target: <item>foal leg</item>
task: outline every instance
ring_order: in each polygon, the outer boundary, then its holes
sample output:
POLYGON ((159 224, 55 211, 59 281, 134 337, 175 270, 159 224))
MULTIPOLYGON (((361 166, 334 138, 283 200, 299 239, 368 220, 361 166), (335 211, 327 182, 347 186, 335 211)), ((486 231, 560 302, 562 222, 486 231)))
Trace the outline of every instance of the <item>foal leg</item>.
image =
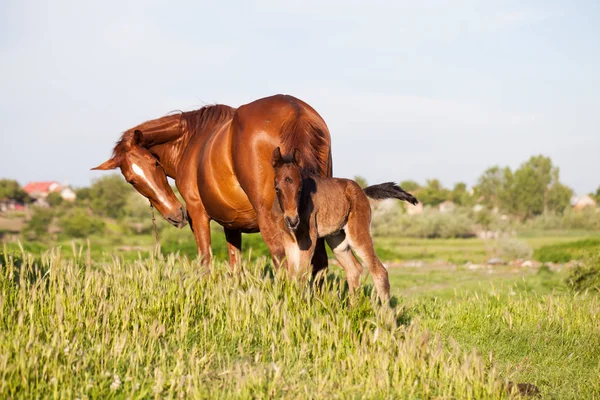
POLYGON ((344 270, 345 271, 350 293, 353 293, 356 288, 358 287, 361 274, 363 269, 361 265, 353 254, 346 238, 346 235, 343 231, 339 233, 328 237, 326 240, 331 248, 336 258, 344 270))
MULTIPOLYGON (((370 231, 370 209, 365 219, 365 213, 358 214, 351 210, 347 225, 345 229, 349 245, 363 261, 367 265, 372 276, 377 293, 383 304, 389 304, 389 293, 390 287, 388 273, 386 269, 376 255, 370 231)), ((367 201, 367 207, 369 206, 367 201)))
POLYGON ((235 230, 227 228, 224 228, 225 235, 227 243, 229 260, 230 266, 232 272, 236 270, 240 261, 241 255, 242 235, 240 230, 235 230))

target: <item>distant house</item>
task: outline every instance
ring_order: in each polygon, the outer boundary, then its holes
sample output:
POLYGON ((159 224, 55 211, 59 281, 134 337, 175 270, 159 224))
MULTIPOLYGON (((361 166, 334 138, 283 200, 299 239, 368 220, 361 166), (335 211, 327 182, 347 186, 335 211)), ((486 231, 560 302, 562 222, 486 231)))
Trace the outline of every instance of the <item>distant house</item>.
POLYGON ((438 205, 438 208, 441 213, 449 213, 455 210, 456 206, 452 201, 448 200, 446 200, 438 205))
POLYGON ((59 193, 64 200, 69 201, 73 201, 76 199, 76 195, 73 190, 66 186, 62 185, 58 182, 54 181, 46 181, 42 182, 31 182, 24 186, 23 190, 33 198, 37 200, 43 200, 51 193, 59 193))
POLYGON ((571 204, 574 209, 576 210, 580 210, 589 207, 595 208, 597 205, 596 201, 590 196, 588 195, 581 195, 579 196, 573 196, 571 200, 571 204))
POLYGON ((417 215, 423 213, 423 204, 419 202, 415 205, 413 205, 409 203, 405 203, 406 209, 406 213, 409 215, 417 215))
POLYGON ((477 213, 481 211, 485 208, 485 206, 481 204, 477 204, 473 206, 473 211, 477 213))

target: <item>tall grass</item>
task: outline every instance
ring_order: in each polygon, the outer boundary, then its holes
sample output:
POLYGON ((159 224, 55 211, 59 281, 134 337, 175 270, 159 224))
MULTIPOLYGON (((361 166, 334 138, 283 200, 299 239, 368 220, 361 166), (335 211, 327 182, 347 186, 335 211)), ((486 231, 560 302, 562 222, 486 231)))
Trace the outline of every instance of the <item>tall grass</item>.
POLYGON ((409 323, 404 312, 379 308, 369 285, 352 298, 347 297, 344 284, 334 276, 327 276, 320 286, 301 285, 272 274, 266 263, 247 263, 239 274, 230 277, 225 266, 213 265, 210 272, 184 257, 158 255, 128 263, 116 258, 112 262, 96 263, 83 251, 75 248, 73 257, 66 259, 56 250, 42 255, 38 264, 31 255, 23 254, 19 264, 9 255, 0 264, 0 398, 268 398, 441 398, 482 399, 508 396, 491 359, 480 357, 477 353, 444 346, 443 341, 415 323, 409 323))

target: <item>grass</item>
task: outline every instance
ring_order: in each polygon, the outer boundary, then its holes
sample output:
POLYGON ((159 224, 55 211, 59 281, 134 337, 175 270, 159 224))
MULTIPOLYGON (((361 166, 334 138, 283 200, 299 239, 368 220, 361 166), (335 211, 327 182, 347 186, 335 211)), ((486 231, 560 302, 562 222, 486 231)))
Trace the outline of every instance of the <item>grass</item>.
POLYGON ((553 272, 544 267, 538 270, 500 267, 482 269, 426 267, 422 268, 395 268, 390 275, 393 293, 402 298, 401 303, 409 316, 423 327, 438 333, 463 351, 475 348, 483 354, 492 354, 503 377, 513 381, 532 383, 539 387, 543 398, 567 399, 600 398, 600 382, 596 379, 600 374, 600 298, 597 291, 579 293, 568 290, 569 271, 553 272))
POLYGON ((595 293, 577 293, 566 289, 564 273, 530 270, 447 268, 390 268, 394 309, 377 306, 368 279, 356 296, 349 298, 335 268, 321 286, 300 285, 273 274, 269 266, 260 261, 245 263, 242 273, 231 277, 226 266, 216 263, 209 274, 187 257, 152 255, 128 262, 119 257, 109 261, 94 260, 86 249, 74 248, 72 255, 57 251, 14 255, 0 262, 0 398, 178 398, 453 398, 507 398, 506 381, 531 383, 538 386, 544 398, 600 398, 600 296, 595 293))
POLYGON ((215 266, 213 273, 204 274, 197 264, 176 256, 142 259, 131 264, 118 260, 95 267, 85 261, 85 256, 65 260, 59 252, 42 255, 40 267, 24 261, 18 269, 10 258, 0 273, 0 398, 122 398, 166 397, 225 398, 307 397, 312 398, 346 397, 445 398, 502 398, 507 396, 503 382, 492 365, 472 351, 444 350, 442 339, 413 324, 402 324, 402 314, 376 306, 369 286, 349 302, 338 279, 332 277, 316 290, 279 277, 273 278, 264 264, 254 263, 245 266, 245 272, 230 278, 222 266, 215 266))
POLYGON ((575 259, 581 259, 587 254, 591 252, 596 254, 600 252, 600 238, 595 237, 582 240, 572 241, 562 243, 548 244, 536 249, 534 254, 535 258, 543 262, 563 263, 575 259))

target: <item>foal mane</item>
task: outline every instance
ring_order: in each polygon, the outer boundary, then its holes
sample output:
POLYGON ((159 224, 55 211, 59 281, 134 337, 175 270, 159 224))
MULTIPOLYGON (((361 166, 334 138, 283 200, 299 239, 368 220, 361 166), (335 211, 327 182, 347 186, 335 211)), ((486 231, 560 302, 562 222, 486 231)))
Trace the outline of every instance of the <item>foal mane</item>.
POLYGON ((120 157, 124 154, 132 143, 135 131, 140 130, 143 134, 143 141, 141 145, 146 148, 168 142, 187 143, 192 136, 205 131, 223 123, 232 118, 236 109, 225 105, 217 104, 213 105, 208 105, 196 110, 183 112, 178 110, 173 114, 144 122, 124 132, 116 143, 113 149, 113 158, 120 157))

